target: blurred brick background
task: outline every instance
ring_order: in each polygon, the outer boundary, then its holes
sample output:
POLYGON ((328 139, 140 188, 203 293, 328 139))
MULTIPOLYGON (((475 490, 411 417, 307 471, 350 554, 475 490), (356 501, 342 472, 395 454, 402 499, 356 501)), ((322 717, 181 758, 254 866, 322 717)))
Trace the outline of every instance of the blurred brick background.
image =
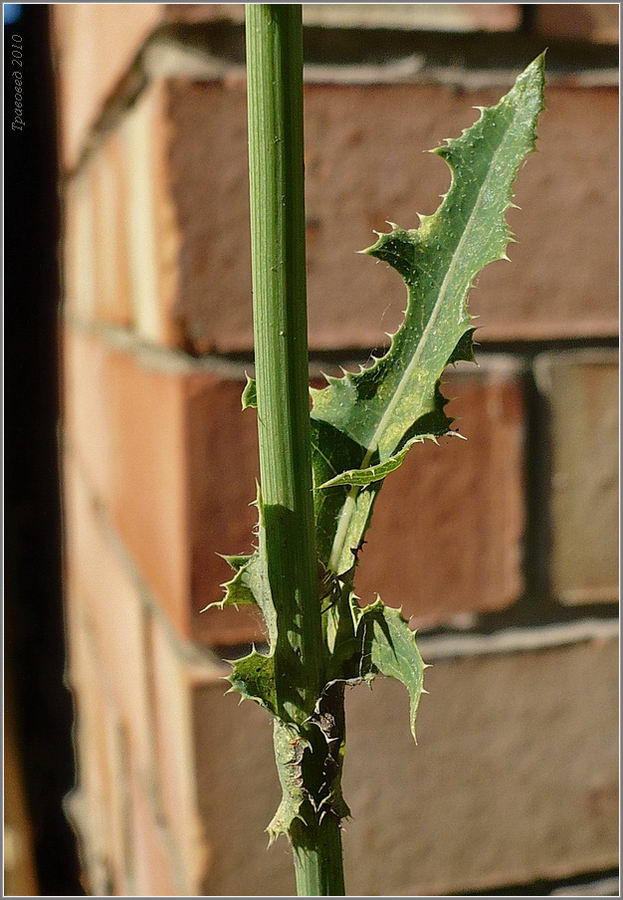
MULTIPOLYGON (((617 4, 306 6, 306 151, 310 339, 313 371, 366 358, 399 321, 403 295, 398 277, 356 253, 389 218, 408 227, 434 209, 449 177, 441 160, 423 152, 474 121, 472 106, 494 102, 528 61, 548 44, 549 85, 538 150, 520 175, 511 223, 521 242, 511 247, 512 263, 489 266, 472 295, 472 308, 481 318, 479 365, 449 374, 445 388, 467 441, 416 449, 382 493, 360 569, 360 595, 369 600, 375 590, 414 617, 431 670, 414 750, 405 723, 405 697, 389 682, 350 694, 346 793, 354 815, 344 834, 350 894, 445 894, 557 883, 609 875, 617 863, 617 190, 617 4)), ((240 392, 252 360, 242 5, 83 4, 54 7, 64 202, 63 427, 69 680, 75 697, 78 782, 69 804, 80 837, 85 881, 94 894, 289 894, 293 884, 285 842, 266 851, 264 829, 278 798, 267 716, 223 692, 225 662, 263 634, 252 615, 198 611, 217 597, 228 570, 215 552, 242 553, 250 547, 256 462, 255 418, 240 412, 240 392)))

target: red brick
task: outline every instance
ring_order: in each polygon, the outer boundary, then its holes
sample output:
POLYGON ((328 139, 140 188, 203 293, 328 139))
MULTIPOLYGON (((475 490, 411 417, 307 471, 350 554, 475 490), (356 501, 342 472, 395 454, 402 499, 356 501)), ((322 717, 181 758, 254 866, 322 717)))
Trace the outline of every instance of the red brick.
MULTIPOLYGON (((444 136, 458 134, 475 116, 470 106, 495 102, 500 91, 488 90, 458 93, 444 86, 406 85, 308 85, 306 89, 306 144, 310 342, 315 350, 378 346, 400 320, 404 291, 398 276, 354 253, 373 241, 372 228, 383 229, 385 217, 411 227, 417 220, 416 211, 432 212, 448 182, 447 167, 433 155, 417 152, 437 145, 444 136)), ((616 334, 617 330, 616 196, 611 187, 616 181, 616 90, 550 88, 540 131, 539 155, 531 157, 519 180, 517 200, 523 209, 508 216, 521 242, 511 247, 512 264, 497 262, 484 272, 472 297, 472 309, 481 319, 480 340, 539 339, 616 334), (585 240, 589 233, 600 233, 599 242, 585 240)), ((169 181, 180 241, 178 299, 172 305, 186 341, 200 351, 243 351, 252 345, 244 85, 192 84, 181 79, 158 88, 166 92, 167 127, 169 181)), ((168 236, 160 225, 155 244, 168 236)))
POLYGON ((521 550, 524 520, 523 479, 524 404, 521 383, 512 372, 485 368, 478 374, 449 375, 444 393, 457 398, 449 407, 467 441, 453 439, 415 447, 399 471, 389 477, 377 503, 361 561, 357 587, 362 599, 370 603, 377 591, 390 606, 402 606, 406 615, 414 616, 418 624, 439 623, 463 611, 485 611, 503 608, 516 600, 522 591, 521 550))
POLYGON ((185 881, 183 889, 191 895, 201 893, 201 884, 211 860, 211 852, 204 826, 199 814, 200 805, 197 788, 196 770, 201 761, 202 748, 195 746, 193 695, 198 684, 215 683, 225 691, 227 685, 220 679, 229 672, 229 667, 201 657, 199 652, 190 653, 179 645, 155 616, 151 623, 151 639, 150 648, 152 684, 155 712, 154 727, 157 751, 157 773, 164 817, 172 839, 179 851, 185 881))
MULTIPOLYGON (((95 339, 71 335, 67 347, 68 424, 70 437, 98 494, 145 581, 179 633, 217 644, 234 644, 263 638, 260 617, 254 610, 198 611, 222 596, 219 584, 230 576, 229 569, 216 554, 249 552, 257 513, 249 503, 254 498, 257 458, 254 414, 240 411, 241 382, 207 371, 193 373, 154 371, 124 350, 107 348, 95 339)), ((402 470, 389 480, 375 514, 371 542, 362 556, 360 587, 365 596, 378 589, 387 601, 422 619, 439 621, 460 611, 496 609, 510 604, 521 590, 519 560, 523 518, 521 473, 522 463, 523 417, 521 389, 512 372, 483 369, 472 374, 448 376, 448 394, 460 396, 452 408, 470 441, 415 448, 402 470), (413 517, 403 515, 411 507, 413 517)))
POLYGON ((473 891, 486 896, 496 886, 559 878, 617 865, 617 761, 616 691, 617 643, 616 638, 530 652, 432 661, 427 685, 430 695, 423 698, 418 716, 418 747, 413 748, 405 721, 407 706, 402 687, 387 679, 375 683, 371 697, 353 690, 346 699, 349 742, 345 765, 345 796, 354 814, 345 836, 346 873, 354 893, 424 896, 473 891), (420 820, 425 808, 426 824, 420 820))
POLYGON ((108 688, 108 678, 103 674, 100 653, 89 630, 76 583, 70 569, 69 588, 67 595, 68 618, 70 625, 68 635, 68 650, 70 658, 69 680, 74 696, 76 720, 75 731, 77 754, 77 777, 70 804, 70 815, 80 831, 83 867, 90 890, 96 894, 124 894, 132 888, 129 880, 129 849, 127 843, 127 804, 124 799, 127 788, 124 779, 125 768, 121 763, 121 752, 125 751, 125 761, 132 749, 127 746, 120 748, 119 741, 123 727, 108 688))
POLYGON ((549 412, 548 466, 550 500, 551 588, 555 597, 567 604, 617 601, 619 592, 618 489, 619 485, 618 446, 619 409, 618 388, 618 355, 616 350, 589 350, 544 354, 537 358, 536 373, 549 412))
POLYGON ((461 9, 474 30, 488 31, 492 32, 499 31, 511 31, 517 29, 521 24, 521 6, 512 4, 500 4, 486 3, 484 4, 460 4, 461 9))
POLYGON ((178 869, 167 833, 163 826, 159 824, 153 806, 138 784, 134 781, 131 785, 133 866, 137 895, 146 897, 157 896, 185 896, 181 884, 181 874, 178 869))
POLYGON ((90 4, 67 4, 54 7, 53 13, 57 68, 59 72, 59 96, 61 116, 61 146, 65 166, 70 169, 76 164, 90 128, 98 118, 106 101, 110 96, 116 84, 129 68, 143 41, 160 19, 162 12, 161 4, 116 4, 94 3, 90 4))
POLYGON ((203 4, 172 3, 164 5, 164 17, 169 21, 188 23, 232 22, 240 24, 244 22, 244 7, 240 4, 219 4, 215 3, 203 4))
POLYGON ((132 328, 146 341, 171 345, 184 345, 183 332, 177 320, 179 238, 175 212, 172 206, 165 160, 167 122, 163 114, 163 91, 155 88, 125 116, 117 129, 109 132, 78 174, 69 181, 65 194, 65 304, 70 311, 84 321, 98 321, 132 328))
MULTIPOLYGON (((122 323, 132 319, 140 337, 149 342, 201 351, 234 352, 251 349, 252 341, 244 86, 157 81, 125 118, 118 133, 95 155, 94 174, 88 168, 72 191, 80 198, 78 240, 69 235, 67 280, 70 296, 78 295, 80 311, 122 323), (110 238, 98 224, 106 210, 94 201, 94 178, 111 180, 127 203, 116 213, 117 230, 110 238), (89 246, 89 227, 97 229, 98 241, 89 246), (88 247, 97 246, 95 265, 88 247)), ((447 170, 438 158, 413 150, 437 145, 444 134, 457 133, 473 119, 472 104, 494 102, 498 92, 484 91, 459 96, 442 86, 307 86, 307 189, 310 343, 315 350, 379 346, 400 321, 404 290, 397 275, 352 252, 371 242, 372 228, 383 229, 385 216, 412 226, 417 208, 430 213, 447 183, 447 170), (395 112, 410 107, 419 111, 413 118, 395 112)), ((484 271, 470 301, 481 322, 480 340, 542 339, 617 334, 616 202, 611 186, 616 176, 609 122, 615 122, 616 92, 611 89, 550 89, 541 130, 540 152, 522 172, 517 197, 524 209, 509 216, 521 242, 511 247, 512 266, 498 262, 484 271), (601 233, 600 242, 585 241, 586 233, 601 233)))
POLYGON ((619 36, 619 3, 592 4, 570 3, 543 3, 535 5, 536 19, 536 29, 539 35, 545 38, 562 38, 595 42, 617 44, 619 36))
POLYGON ((183 312, 179 305, 179 270, 181 251, 177 209, 173 207, 168 160, 170 148, 170 123, 166 114, 168 98, 162 83, 158 82, 132 109, 119 126, 120 144, 122 150, 125 194, 131 290, 135 329, 138 335, 149 342, 182 347, 187 341, 183 326, 183 312))
POLYGON ((215 553, 238 552, 249 545, 255 511, 247 505, 253 496, 256 467, 255 420, 240 413, 241 381, 229 381, 213 372, 194 373, 174 360, 158 372, 148 358, 139 359, 130 351, 107 346, 102 340, 68 330, 65 348, 66 422, 67 434, 102 506, 157 601, 179 633, 188 636, 198 628, 205 638, 216 643, 237 643, 258 636, 256 617, 233 612, 197 614, 208 601, 220 599, 219 583, 228 578, 228 567, 215 553))
POLYGON ((257 509, 250 505, 256 494, 255 480, 259 477, 256 426, 256 418, 252 411, 241 412, 240 403, 242 383, 238 381, 208 381, 194 379, 189 397, 188 417, 189 481, 194 485, 189 504, 192 556, 193 631, 197 636, 209 641, 211 634, 218 643, 233 644, 260 639, 264 635, 259 614, 253 610, 215 609, 199 613, 204 606, 223 597, 219 584, 231 577, 231 571, 216 553, 234 554, 250 552, 254 540, 252 531, 257 521, 257 509))
POLYGON ((63 196, 63 228, 64 232, 63 251, 64 262, 63 271, 63 304, 66 311, 87 321, 95 317, 96 290, 98 283, 94 200, 94 185, 93 166, 87 165, 65 188, 63 196))
MULTIPOLYGON (((460 32, 476 30, 495 31, 514 30, 520 22, 519 6, 512 4, 303 4, 303 21, 306 25, 339 28, 388 28, 411 30, 430 30, 460 32)), ((239 24, 244 21, 244 10, 241 4, 168 4, 166 8, 166 18, 173 21, 196 22, 212 22, 227 21, 239 24)))
MULTIPOLYGON (((69 616, 74 646, 81 646, 75 635, 88 630, 90 651, 95 657, 99 682, 119 716, 121 726, 127 730, 130 748, 138 770, 147 778, 152 764, 152 745, 147 676, 145 657, 146 635, 142 598, 115 545, 114 538, 103 522, 96 498, 91 494, 77 464, 65 455, 64 488, 66 519, 66 546, 69 616)), ((82 665, 89 679, 90 664, 83 660, 82 665)), ((82 679, 79 668, 76 673, 78 687, 82 679)), ((70 671, 74 672, 73 661, 70 671)))
POLYGON ((69 332, 66 344, 66 398, 68 435, 100 502, 149 585, 178 627, 184 628, 185 615, 180 609, 180 598, 186 596, 188 576, 185 562, 187 535, 185 501, 186 474, 183 393, 184 379, 175 373, 154 371, 140 365, 131 353, 108 347, 99 340, 69 332))
MULTIPOLYGON (((93 316, 99 320, 122 326, 130 326, 133 318, 128 225, 128 194, 124 179, 124 160, 122 143, 118 132, 111 132, 92 161, 91 195, 93 204, 94 236, 91 254, 95 262, 95 278, 93 316)), ((75 265, 89 265, 89 260, 79 259, 75 265)))

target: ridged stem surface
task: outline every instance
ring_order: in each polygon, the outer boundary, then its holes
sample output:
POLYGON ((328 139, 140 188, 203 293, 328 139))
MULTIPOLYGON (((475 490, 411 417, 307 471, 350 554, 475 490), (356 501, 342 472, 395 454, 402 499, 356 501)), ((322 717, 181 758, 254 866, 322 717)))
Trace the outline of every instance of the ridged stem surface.
MULTIPOLYGON (((255 352, 261 485, 260 550, 264 560, 278 624, 275 646, 275 693, 279 717, 304 726, 324 686, 326 659, 319 595, 312 486, 308 379, 303 148, 302 22, 300 5, 249 4, 246 8, 250 193, 255 352)), ((303 895, 343 894, 340 827, 331 816, 306 825, 297 819, 291 831, 298 890, 303 895)), ((312 798, 321 774, 311 767, 309 791, 312 798)))

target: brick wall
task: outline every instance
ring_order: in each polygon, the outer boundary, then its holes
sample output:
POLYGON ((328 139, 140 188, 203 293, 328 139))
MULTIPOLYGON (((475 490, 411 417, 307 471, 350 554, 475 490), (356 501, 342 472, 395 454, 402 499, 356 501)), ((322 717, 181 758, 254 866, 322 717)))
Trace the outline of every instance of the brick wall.
MULTIPOLYGON (((426 150, 473 121, 472 106, 493 102, 528 61, 548 44, 549 84, 538 149, 521 175, 512 223, 521 241, 512 247, 513 266, 494 264, 481 276, 472 306, 481 317, 479 367, 458 368, 446 381, 466 441, 422 448, 387 482, 362 559, 359 593, 403 606, 421 629, 421 652, 434 665, 421 711, 418 749, 411 747, 401 692, 388 682, 350 693, 346 791, 354 816, 344 835, 351 894, 448 894, 532 883, 557 884, 608 875, 617 862, 617 730, 616 725, 617 473, 616 4, 308 6, 306 16, 306 169, 312 374, 338 363, 365 360, 399 321, 403 291, 392 273, 355 254, 388 217, 412 227, 418 210, 431 213, 447 183, 447 169, 426 150)), ((84 4, 54 7, 64 181, 63 425, 69 680, 76 699, 77 785, 69 803, 81 842, 86 883, 94 894, 289 894, 293 885, 285 844, 266 850, 264 830, 278 798, 267 715, 223 693, 225 662, 263 634, 253 614, 199 611, 219 594, 228 569, 216 554, 249 549, 257 449, 253 414, 240 412, 240 391, 252 362, 242 6, 84 4)))

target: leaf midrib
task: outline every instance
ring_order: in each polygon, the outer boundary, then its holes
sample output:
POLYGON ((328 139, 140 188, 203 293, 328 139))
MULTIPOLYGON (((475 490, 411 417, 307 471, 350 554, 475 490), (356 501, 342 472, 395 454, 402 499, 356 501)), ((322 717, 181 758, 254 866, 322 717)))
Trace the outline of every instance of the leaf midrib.
MULTIPOLYGON (((478 191, 471 211, 462 234, 453 252, 451 261, 443 281, 433 310, 423 331, 418 345, 398 384, 394 393, 373 434, 367 451, 359 468, 366 469, 381 439, 388 422, 401 399, 413 373, 421 358, 429 336, 436 323, 451 283, 451 279, 476 215, 479 210, 483 192, 488 185, 498 155, 505 144, 505 140, 515 119, 514 114, 507 126, 503 131, 502 136, 491 158, 486 175, 478 191)), ((361 487, 354 484, 347 496, 341 511, 329 560, 329 567, 337 571, 354 506, 354 501, 361 487)))

